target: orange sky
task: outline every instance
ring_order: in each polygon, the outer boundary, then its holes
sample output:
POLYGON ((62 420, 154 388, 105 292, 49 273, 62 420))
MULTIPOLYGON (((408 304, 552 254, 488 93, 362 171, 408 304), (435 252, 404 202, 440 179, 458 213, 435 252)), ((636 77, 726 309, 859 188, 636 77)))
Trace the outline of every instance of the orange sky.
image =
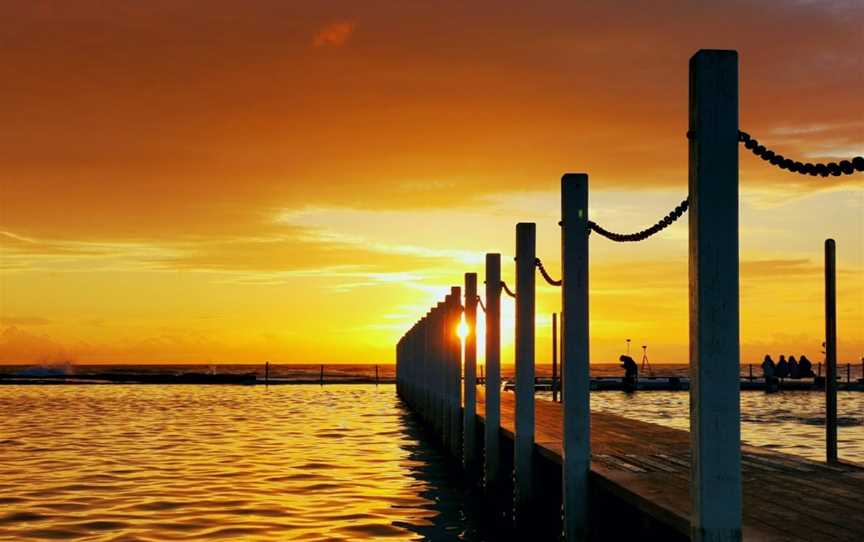
MULTIPOLYGON (((540 255, 554 276, 559 274, 557 181, 565 170, 591 174, 591 215, 608 228, 626 232, 647 226, 685 197, 687 184, 687 60, 698 48, 734 48, 741 54, 741 126, 776 151, 815 162, 864 154, 864 5, 859 2, 568 2, 405 2, 163 1, 135 2, 6 0, 0 6, 0 236, 0 363, 57 361, 98 362, 391 362, 397 337, 467 271, 481 271, 484 252, 499 251, 511 262, 516 221, 537 221, 540 255)), ((790 175, 741 152, 742 348, 746 361, 781 353, 804 354, 818 361, 822 330, 822 241, 831 235, 839 242, 840 358, 851 362, 864 355, 864 195, 861 175, 825 179, 790 175)), ((632 247, 592 238, 592 360, 614 361, 627 339, 649 344, 652 361, 687 361, 686 218, 656 238, 632 247)), ((545 286, 538 291, 538 361, 548 360, 549 314, 558 308, 559 292, 545 286)), ((505 320, 505 363, 512 356, 505 320)))

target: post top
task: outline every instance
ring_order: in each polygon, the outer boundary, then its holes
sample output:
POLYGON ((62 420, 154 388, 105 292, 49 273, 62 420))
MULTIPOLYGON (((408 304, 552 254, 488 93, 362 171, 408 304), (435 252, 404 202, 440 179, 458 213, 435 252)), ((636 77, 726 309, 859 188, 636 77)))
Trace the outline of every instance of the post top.
POLYGON ((733 57, 737 58, 738 54, 737 50, 713 49, 699 49, 691 58, 691 62, 700 59, 714 57, 733 57))
POLYGON ((589 174, 585 173, 575 173, 569 172, 563 174, 561 180, 564 181, 586 180, 589 174))

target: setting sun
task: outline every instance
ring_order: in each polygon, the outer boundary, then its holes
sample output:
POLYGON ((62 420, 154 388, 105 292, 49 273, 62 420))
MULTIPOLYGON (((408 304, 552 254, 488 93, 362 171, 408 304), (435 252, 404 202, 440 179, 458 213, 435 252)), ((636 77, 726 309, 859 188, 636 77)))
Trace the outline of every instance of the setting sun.
POLYGON ((457 335, 463 342, 469 334, 470 330, 468 325, 463 314, 459 323, 457 327, 457 335))

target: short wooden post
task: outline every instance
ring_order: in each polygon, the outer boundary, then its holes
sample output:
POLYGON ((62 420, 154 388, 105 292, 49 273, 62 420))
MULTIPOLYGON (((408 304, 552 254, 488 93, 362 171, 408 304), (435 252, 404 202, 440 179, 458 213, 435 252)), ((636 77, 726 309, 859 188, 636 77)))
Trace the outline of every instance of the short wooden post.
POLYGON ((270 373, 270 363, 268 360, 265 365, 265 385, 269 385, 270 373))
POLYGON ((378 366, 376 363, 375 368, 375 379, 376 387, 379 383, 379 373, 378 366))
POLYGON ((567 541, 588 540, 589 488, 588 484, 591 456, 590 431, 589 322, 588 174, 565 174, 561 181, 561 206, 562 312, 561 325, 562 347, 562 361, 563 459, 562 473, 563 479, 564 536, 567 541))
POLYGON ((837 437, 837 346, 836 323, 836 245, 834 239, 827 239, 825 243, 825 350, 826 372, 825 384, 826 400, 826 459, 829 464, 838 462, 837 437))
POLYGON ((319 378, 320 384, 323 388, 324 380, 324 367, 323 363, 320 367, 320 373, 319 378))
POLYGON ((487 253, 485 261, 485 303, 486 307, 485 318, 485 415, 484 454, 484 486, 488 494, 495 494, 502 482, 502 476, 500 470, 500 395, 501 391, 500 360, 500 333, 501 259, 500 254, 487 253))
POLYGON ((851 363, 847 363, 846 371, 847 375, 847 384, 850 384, 851 382, 851 363))
POLYGON ((524 524, 526 519, 519 516, 533 502, 533 455, 535 431, 535 274, 536 248, 536 225, 532 223, 519 223, 516 227, 516 293, 515 344, 515 437, 514 452, 515 499, 518 524, 524 524))
POLYGON ((700 50, 690 59, 689 250, 691 407, 690 412, 691 464, 690 474, 691 518, 691 538, 696 541, 741 541, 742 509, 740 422, 740 391, 738 197, 738 60, 736 51, 700 50))
POLYGON ((752 363, 750 364, 748 364, 749 374, 749 380, 752 382, 754 379, 753 371, 753 367, 752 363))
POLYGON ((557 402, 558 391, 557 390, 557 375, 558 377, 557 352, 558 343, 557 334, 557 313, 552 313, 552 376, 551 380, 552 394, 552 398, 553 402, 557 402))
POLYGON ((477 455, 476 430, 476 399, 477 371, 476 358, 477 352, 476 343, 477 289, 477 273, 466 273, 464 277, 465 283, 465 301, 464 306, 467 331, 464 341, 464 380, 463 433, 463 464, 467 473, 472 476, 476 473, 477 455))

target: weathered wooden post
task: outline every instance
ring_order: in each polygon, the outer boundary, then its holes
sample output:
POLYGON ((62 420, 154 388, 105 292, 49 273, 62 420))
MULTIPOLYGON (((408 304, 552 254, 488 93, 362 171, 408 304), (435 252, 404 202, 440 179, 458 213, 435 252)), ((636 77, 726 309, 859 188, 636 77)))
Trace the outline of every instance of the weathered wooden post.
POLYGON ((741 541, 742 505, 740 430, 740 393, 738 197, 738 60, 736 51, 700 50, 690 59, 689 194, 690 214, 689 231, 690 347, 691 405, 690 409, 691 467, 691 538, 696 541, 741 541))
POLYGON ((561 199, 562 317, 561 327, 562 345, 562 361, 563 461, 562 471, 564 519, 564 534, 567 541, 588 540, 588 481, 591 457, 590 437, 589 314, 588 266, 589 262, 588 215, 588 174, 571 174, 563 175, 561 182, 561 199))
POLYGON ((401 352, 402 341, 404 340, 404 336, 396 343, 396 350, 395 355, 396 361, 395 368, 396 388, 397 396, 401 397, 401 352))
POLYGON ((516 227, 516 273, 515 358, 515 436, 514 453, 515 498, 517 523, 525 524, 525 518, 520 517, 533 501, 533 454, 535 430, 535 272, 536 250, 536 225, 532 223, 519 223, 516 227))
POLYGON ((838 462, 837 439, 837 348, 836 325, 836 245, 834 239, 827 239, 825 243, 825 349, 826 371, 825 387, 826 399, 826 459, 829 464, 838 462))
POLYGON ((477 355, 476 341, 477 289, 477 273, 466 273, 464 278, 465 282, 465 301, 464 306, 467 331, 464 341, 464 381, 463 434, 463 464, 467 473, 472 477, 476 473, 477 459, 476 426, 476 397, 477 375, 476 355, 477 355))
POLYGON ((557 378, 558 374, 557 365, 557 348, 558 344, 557 333, 557 313, 552 313, 552 379, 551 377, 552 398, 553 402, 557 402, 558 391, 557 390, 557 378))
POLYGON ((439 339, 441 342, 440 373, 442 397, 441 395, 442 411, 442 438, 445 448, 451 448, 451 442, 452 430, 451 425, 450 382, 450 345, 447 330, 450 325, 451 314, 450 314, 452 303, 450 293, 445 298, 444 304, 441 311, 441 318, 439 328, 439 339))
POLYGON ((499 444, 500 428, 500 390, 501 386, 500 365, 500 334, 501 258, 500 254, 487 253, 485 263, 485 302, 486 306, 485 319, 485 417, 484 452, 484 486, 488 494, 494 495, 503 480, 500 471, 500 448, 499 444))
POLYGON ((449 391, 451 426, 451 450, 454 458, 462 459, 462 442, 461 381, 462 347, 457 331, 461 318, 462 311, 461 296, 461 287, 455 285, 451 290, 450 320, 447 331, 448 344, 450 355, 450 384, 449 391))

